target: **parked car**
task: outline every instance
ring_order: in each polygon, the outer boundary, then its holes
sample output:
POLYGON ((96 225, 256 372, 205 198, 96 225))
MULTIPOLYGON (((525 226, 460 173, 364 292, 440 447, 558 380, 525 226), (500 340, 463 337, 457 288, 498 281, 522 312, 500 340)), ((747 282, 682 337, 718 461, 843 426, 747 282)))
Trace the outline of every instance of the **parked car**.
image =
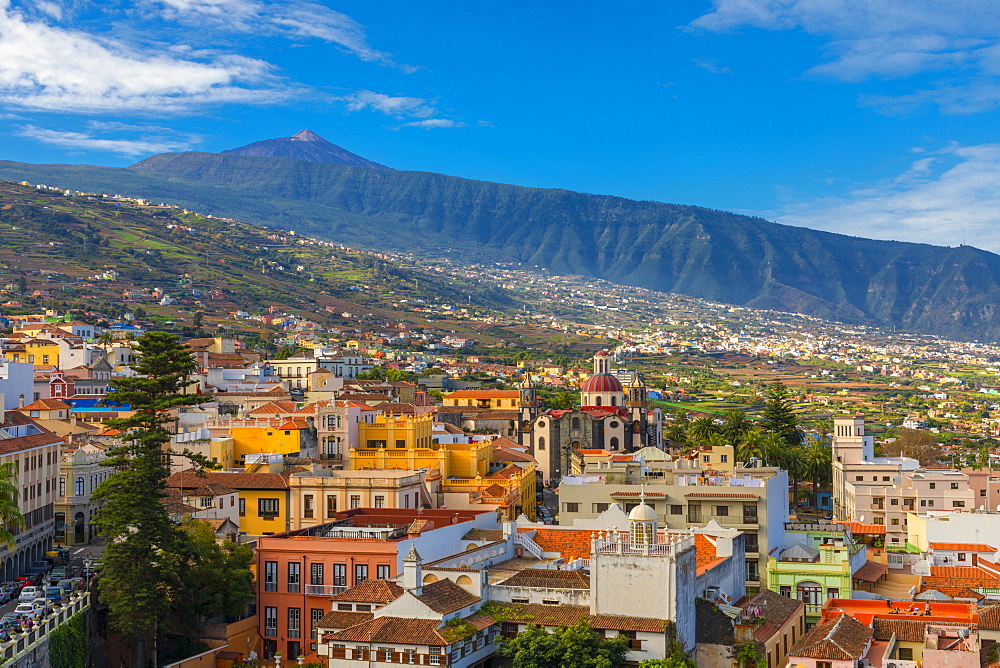
POLYGON ((14 588, 8 588, 0 587, 0 604, 5 604, 11 600, 12 600, 14 592, 14 588))
POLYGON ((51 611, 53 606, 50 601, 46 598, 38 598, 33 601, 32 604, 39 612, 39 616, 44 617, 48 615, 51 611))
POLYGON ((35 599, 39 592, 39 588, 35 586, 25 586, 19 595, 18 600, 22 602, 29 602, 35 599))
POLYGON ((15 608, 14 613, 18 613, 23 614, 26 619, 36 619, 40 617, 42 613, 33 603, 21 603, 15 608))
POLYGON ((52 565, 47 561, 35 561, 29 568, 29 574, 38 574, 43 575, 49 571, 52 565))
POLYGON ((58 586, 51 586, 44 589, 45 598, 54 605, 58 605, 62 603, 65 597, 63 589, 58 586))
POLYGON ((73 584, 73 580, 67 578, 59 581, 57 586, 61 587, 67 597, 72 593, 74 588, 73 584))
POLYGON ((13 613, 7 613, 0 620, 0 628, 9 636, 19 633, 21 630, 21 618, 13 613))
POLYGON ((48 579, 49 583, 53 585, 57 584, 59 581, 68 577, 66 568, 61 566, 53 569, 49 574, 48 579))

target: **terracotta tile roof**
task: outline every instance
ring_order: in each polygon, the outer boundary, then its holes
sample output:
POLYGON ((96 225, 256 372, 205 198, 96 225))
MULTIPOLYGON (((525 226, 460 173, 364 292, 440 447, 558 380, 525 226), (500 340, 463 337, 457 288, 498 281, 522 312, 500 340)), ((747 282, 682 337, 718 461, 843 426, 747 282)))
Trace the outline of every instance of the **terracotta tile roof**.
POLYGON ((745 607, 758 606, 762 609, 762 614, 772 626, 771 632, 763 638, 757 637, 762 641, 771 636, 773 632, 777 631, 793 617, 798 615, 805 607, 804 602, 786 597, 768 589, 764 589, 749 601, 745 607))
MULTIPOLYGON (((613 497, 634 498, 640 498, 642 492, 626 491, 615 491, 609 495, 613 497)), ((668 495, 664 492, 650 491, 646 491, 645 496, 650 498, 665 497, 668 495)))
POLYGON ((35 425, 40 433, 0 440, 0 455, 11 454, 49 445, 57 445, 61 446, 65 443, 64 439, 41 427, 33 420, 17 411, 6 411, 5 416, 5 421, 0 427, 8 426, 35 425))
POLYGON ((520 450, 507 448, 499 448, 494 445, 492 452, 492 460, 495 462, 536 462, 537 460, 529 454, 520 450))
POLYGON ((395 600, 404 593, 403 588, 392 582, 384 580, 367 580, 350 588, 343 592, 332 597, 332 601, 385 604, 395 600))
POLYGON ((521 468, 513 465, 509 465, 487 476, 487 479, 496 479, 509 480, 520 475, 522 472, 521 468))
POLYGON ((184 489, 196 489, 208 482, 215 482, 235 490, 243 490, 288 489, 288 478, 292 472, 291 470, 280 473, 211 472, 207 472, 205 477, 198 476, 193 469, 189 469, 173 474, 167 478, 166 486, 184 489))
POLYGON ((377 617, 326 636, 326 642, 377 642, 398 644, 442 646, 449 644, 436 630, 441 621, 409 618, 385 617, 377 617))
POLYGON ((462 536, 462 540, 469 541, 476 541, 497 542, 503 540, 503 531, 500 529, 491 529, 473 528, 468 531, 462 536))
POLYGON ((995 604, 987 607, 983 607, 978 610, 978 625, 980 629, 1000 630, 1000 604, 995 604))
POLYGON ((317 628, 334 629, 342 629, 351 627, 370 620, 375 616, 370 612, 333 611, 328 613, 316 624, 317 628))
POLYGON ((934 577, 949 578, 976 578, 991 577, 992 575, 975 566, 946 566, 932 565, 930 568, 930 575, 934 577))
POLYGON ((899 641, 914 642, 923 642, 927 624, 933 622, 931 617, 927 621, 917 620, 900 620, 879 617, 873 620, 872 625, 875 640, 888 641, 894 633, 899 641))
POLYGON ((273 414, 290 414, 297 412, 297 403, 293 401, 270 401, 250 411, 248 415, 273 414))
POLYGON ((684 497, 698 497, 715 498, 722 497, 733 498, 756 499, 760 498, 758 494, 720 490, 719 491, 709 492, 694 492, 686 493, 684 497))
POLYGON ((561 554, 566 562, 581 558, 589 559, 591 552, 592 529, 575 529, 537 528, 533 539, 541 548, 545 552, 555 552, 561 554))
POLYGON ((494 484, 481 491, 482 497, 501 498, 507 495, 508 489, 498 484, 494 484))
POLYGON ((582 571, 577 570, 564 571, 544 569, 528 568, 499 583, 499 586, 556 589, 569 589, 590 590, 590 576, 582 571))
POLYGON ((498 398, 515 399, 519 398, 520 394, 518 390, 458 390, 443 396, 447 399, 453 398, 462 399, 479 399, 498 398))
POLYGON ((889 570, 889 565, 869 560, 854 573, 853 578, 872 583, 876 582, 880 578, 889 570))
POLYGON ((58 410, 71 409, 70 405, 56 399, 39 399, 21 408, 17 409, 21 411, 28 410, 58 410))
POLYGON ((637 631, 657 633, 663 633, 670 622, 666 620, 652 619, 630 616, 602 615, 590 615, 589 607, 581 606, 504 603, 494 602, 490 613, 506 622, 525 624, 538 624, 544 626, 571 626, 583 619, 588 620, 593 628, 623 631, 637 631))
POLYGON ((886 533, 886 529, 885 525, 865 524, 860 522, 848 521, 834 521, 834 523, 842 524, 851 530, 851 534, 870 534, 883 535, 886 533))
POLYGON ((963 543, 931 542, 928 547, 932 550, 963 551, 972 552, 996 552, 997 550, 989 545, 985 544, 963 543))
POLYGON ((449 579, 445 578, 423 586, 421 595, 417 598, 435 612, 442 614, 447 614, 471 605, 482 599, 470 593, 449 579))
POLYGON ((473 419, 478 420, 499 420, 503 421, 516 420, 519 418, 519 412, 516 410, 494 410, 496 409, 479 412, 473 419))
POLYGON ((842 661, 856 661, 862 657, 873 635, 872 629, 862 624, 845 613, 836 618, 813 627, 796 643, 790 648, 787 656, 842 661))

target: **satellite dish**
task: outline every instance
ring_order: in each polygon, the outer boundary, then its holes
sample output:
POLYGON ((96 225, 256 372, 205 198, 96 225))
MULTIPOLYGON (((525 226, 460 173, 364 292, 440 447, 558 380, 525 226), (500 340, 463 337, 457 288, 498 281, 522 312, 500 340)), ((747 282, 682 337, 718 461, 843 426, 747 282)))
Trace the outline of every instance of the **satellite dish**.
POLYGON ((859 518, 859 522, 864 523, 865 519, 864 515, 860 515, 859 518))
POLYGON ((984 511, 985 510, 985 506, 984 505, 980 505, 979 509, 980 511, 984 511))
POLYGON ((996 509, 998 513, 999 511, 1000 513, 1000 504, 998 504, 996 509))

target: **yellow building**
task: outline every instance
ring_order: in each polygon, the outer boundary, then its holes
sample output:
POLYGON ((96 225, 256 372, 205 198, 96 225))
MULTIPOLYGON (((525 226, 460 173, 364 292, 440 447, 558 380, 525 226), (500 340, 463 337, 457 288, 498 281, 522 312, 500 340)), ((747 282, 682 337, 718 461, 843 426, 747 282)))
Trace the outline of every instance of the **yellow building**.
POLYGON ((484 506, 495 508, 504 519, 514 521, 522 513, 531 520, 536 519, 536 464, 530 463, 524 468, 514 465, 509 465, 487 476, 446 478, 442 480, 440 490, 444 507, 458 509, 480 509, 484 506))
POLYGON ((209 483, 218 483, 238 492, 238 514, 240 532, 252 536, 266 535, 288 531, 289 493, 288 473, 264 472, 247 473, 233 472, 207 472, 205 477, 197 475, 191 468, 182 472, 171 475, 167 480, 167 487, 179 489, 183 492, 187 490, 195 490, 209 483))
POLYGON ((701 449, 698 453, 699 460, 703 469, 711 469, 721 474, 730 475, 734 472, 735 458, 735 448, 730 445, 724 445, 722 446, 715 446, 701 449))
POLYGON ((520 396, 519 390, 459 390, 443 396, 443 406, 465 406, 489 409, 517 409, 520 396))
POLYGON ((416 416, 377 416, 374 423, 358 423, 358 446, 350 449, 348 453, 348 468, 352 470, 375 469, 437 469, 444 478, 486 476, 488 472, 492 447, 490 441, 456 444, 437 444, 432 441, 433 418, 431 414, 416 416))
POLYGON ((60 349, 59 345, 54 341, 46 339, 28 339, 19 344, 4 351, 5 358, 13 362, 24 362, 32 363, 37 366, 48 366, 59 367, 60 349))
POLYGON ((294 530, 332 521, 340 511, 356 508, 433 508, 438 505, 429 492, 428 478, 432 477, 435 482, 441 480, 437 471, 387 470, 366 470, 362 471, 321 469, 316 471, 294 473, 289 477, 290 529, 294 530))
POLYGON ((288 419, 264 419, 232 420, 230 424, 230 432, 233 442, 232 454, 237 464, 242 464, 248 455, 262 453, 296 454, 301 452, 313 434, 306 420, 298 418, 288 419))
POLYGON ((381 414, 376 416, 374 423, 359 422, 357 426, 358 432, 358 446, 366 449, 385 448, 393 449, 430 448, 433 444, 433 415, 428 413, 419 416, 409 415, 400 415, 396 416, 381 414))

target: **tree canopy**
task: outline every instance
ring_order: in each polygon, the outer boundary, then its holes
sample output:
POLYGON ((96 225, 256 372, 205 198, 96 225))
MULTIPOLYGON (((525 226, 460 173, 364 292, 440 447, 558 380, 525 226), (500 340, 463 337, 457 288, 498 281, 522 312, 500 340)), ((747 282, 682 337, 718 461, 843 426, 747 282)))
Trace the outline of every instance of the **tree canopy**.
POLYGON ((512 668, 614 668, 624 661, 629 649, 629 639, 623 636, 612 638, 602 638, 585 619, 572 626, 563 626, 550 633, 540 626, 532 625, 512 639, 502 639, 498 653, 510 660, 512 668))

